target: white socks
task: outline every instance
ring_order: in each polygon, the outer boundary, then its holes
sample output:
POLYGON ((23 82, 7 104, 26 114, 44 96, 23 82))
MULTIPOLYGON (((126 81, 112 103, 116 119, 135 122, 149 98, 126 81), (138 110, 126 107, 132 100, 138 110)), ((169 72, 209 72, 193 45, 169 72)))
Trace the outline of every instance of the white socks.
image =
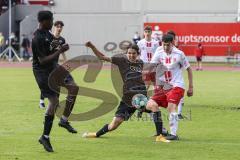
POLYGON ((169 114, 169 119, 170 133, 171 135, 175 135, 176 136, 177 135, 178 123, 178 114, 175 112, 173 112, 169 114))
POLYGON ((40 103, 44 103, 44 100, 40 99, 40 103))
POLYGON ((44 135, 45 138, 49 139, 49 136, 48 135, 44 135))
POLYGON ((182 113, 182 109, 184 102, 184 98, 182 98, 179 103, 178 106, 178 114, 181 114, 182 113))
POLYGON ((61 116, 62 120, 64 120, 66 123, 68 120, 68 118, 63 115, 62 114, 62 118, 61 116))

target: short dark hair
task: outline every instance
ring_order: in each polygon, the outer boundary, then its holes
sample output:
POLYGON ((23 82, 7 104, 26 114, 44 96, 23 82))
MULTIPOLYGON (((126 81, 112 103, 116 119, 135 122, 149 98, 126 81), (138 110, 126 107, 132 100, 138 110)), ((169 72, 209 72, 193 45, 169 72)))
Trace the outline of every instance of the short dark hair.
POLYGON ((168 43, 171 42, 172 43, 174 39, 173 35, 169 34, 164 34, 162 38, 162 40, 164 43, 168 43))
POLYGON ((128 49, 132 49, 136 50, 137 54, 140 55, 140 51, 138 45, 134 44, 132 44, 128 46, 127 51, 128 49))
POLYGON ((167 33, 168 34, 172 35, 175 40, 176 34, 173 30, 172 30, 168 30, 167 33))
POLYGON ((49 20, 53 19, 53 13, 51 11, 43 10, 44 11, 39 11, 38 14, 38 21, 41 22, 45 20, 49 20))
POLYGON ((64 24, 63 21, 57 21, 54 23, 54 27, 55 26, 61 25, 63 28, 64 24))
POLYGON ((144 28, 144 32, 145 30, 152 31, 152 27, 151 26, 147 26, 144 28))

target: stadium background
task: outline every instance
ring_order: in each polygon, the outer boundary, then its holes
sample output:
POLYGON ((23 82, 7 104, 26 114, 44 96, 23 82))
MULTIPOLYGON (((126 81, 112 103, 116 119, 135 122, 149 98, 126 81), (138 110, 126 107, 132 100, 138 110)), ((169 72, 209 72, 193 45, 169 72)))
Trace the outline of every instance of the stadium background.
MULTIPOLYGON (((0 119, 1 124, 0 131, 0 160, 48 160, 52 159, 63 160, 69 159, 74 160, 84 159, 91 160, 101 159, 112 160, 154 160, 158 159, 199 160, 238 160, 240 156, 239 150, 240 142, 239 135, 240 131, 239 122, 240 100, 239 96, 240 76, 240 67, 231 64, 221 63, 204 63, 203 71, 195 71, 196 65, 192 64, 194 77, 194 96, 190 98, 185 98, 183 113, 186 118, 179 123, 179 131, 180 141, 173 142, 168 145, 161 143, 156 143, 154 137, 154 126, 147 113, 143 115, 144 119, 137 119, 135 114, 131 120, 125 123, 117 130, 101 138, 92 140, 82 138, 82 133, 86 131, 95 131, 111 120, 116 109, 100 117, 91 120, 71 122, 78 130, 80 134, 72 135, 57 126, 58 117, 56 117, 51 138, 55 150, 54 154, 47 154, 37 141, 42 131, 44 110, 39 109, 39 90, 32 73, 31 62, 7 62, 0 61, 0 108, 1 112, 0 119)), ((62 20, 66 23, 62 34, 70 44, 71 49, 66 55, 73 57, 83 54, 93 54, 84 47, 83 43, 90 40, 97 44, 98 48, 104 51, 104 45, 108 42, 114 42, 118 44, 123 40, 131 40, 136 30, 142 34, 143 25, 147 23, 170 23, 171 24, 198 23, 211 26, 216 23, 235 25, 239 25, 238 21, 240 4, 238 0, 176 0, 172 1, 156 0, 54 0, 55 4, 49 7, 49 0, 32 0, 29 2, 42 5, 18 5, 13 7, 12 14, 13 23, 12 28, 14 32, 25 33, 31 38, 33 32, 37 26, 36 15, 39 10, 48 9, 53 10, 55 20, 62 20)), ((111 93, 117 96, 112 79, 109 66, 104 67, 94 82, 85 81, 86 67, 83 66, 73 71, 72 74, 78 85, 111 93)), ((85 113, 97 107, 103 101, 90 97, 79 95, 72 113, 85 113)), ((8 13, 7 11, 0 16, 0 32, 4 33, 5 39, 8 35, 8 13)), ((228 36, 239 34, 239 27, 230 28, 221 34, 228 36)), ((217 56, 207 57, 211 61, 226 61, 226 57, 220 57, 217 52, 217 56)), ((235 45, 239 46, 239 42, 232 44, 207 44, 214 45, 216 49, 221 46, 226 49, 226 46, 235 45)), ((162 109, 164 123, 168 128, 167 111, 162 109)), ((66 94, 61 94, 60 100, 65 100, 66 94)), ((178 33, 178 28, 174 28, 179 36, 185 33, 178 33)), ((185 32, 192 33, 188 28, 185 32)), ((111 55, 115 53, 109 52, 106 54, 111 55)), ((163 24, 159 28, 164 29, 163 24)), ((216 26, 217 30, 222 27, 216 26)), ((205 27, 202 31, 206 32, 205 27)))
MULTIPOLYGON (((39 10, 46 9, 53 11, 55 20, 62 20, 65 24, 63 35, 71 46, 70 53, 66 55, 70 58, 83 54, 89 54, 83 45, 86 41, 90 40, 94 42, 96 46, 103 50, 104 46, 107 42, 113 42, 117 44, 124 40, 131 40, 137 30, 142 36, 144 23, 158 23, 161 31, 161 23, 167 23, 170 25, 165 26, 163 31, 166 31, 166 28, 172 29, 175 23, 179 23, 184 29, 175 29, 178 35, 190 35, 192 26, 186 25, 186 23, 196 23, 195 29, 200 31, 195 33, 197 35, 205 35, 210 36, 211 34, 221 36, 236 36, 237 40, 235 43, 203 43, 207 49, 204 61, 216 61, 227 62, 226 57, 233 56, 240 51, 239 42, 240 44, 240 33, 239 12, 240 4, 239 0, 183 0, 179 1, 149 0, 70 0, 54 0, 54 5, 49 5, 49 0, 30 0, 29 2, 35 5, 18 5, 13 7, 12 22, 12 30, 20 35, 25 34, 31 39, 33 33, 37 26, 36 14, 39 10), (218 25, 225 23, 222 27, 225 31, 218 32, 218 25), (208 25, 202 26, 204 24, 208 25)), ((6 38, 8 34, 8 26, 6 22, 8 21, 8 11, 0 16, 0 29, 6 38)), ((180 48, 184 50, 189 57, 190 61, 194 61, 193 54, 193 47, 196 43, 180 43, 180 48)), ((114 52, 120 50, 118 46, 114 52)), ((110 51, 109 55, 114 54, 110 51)))

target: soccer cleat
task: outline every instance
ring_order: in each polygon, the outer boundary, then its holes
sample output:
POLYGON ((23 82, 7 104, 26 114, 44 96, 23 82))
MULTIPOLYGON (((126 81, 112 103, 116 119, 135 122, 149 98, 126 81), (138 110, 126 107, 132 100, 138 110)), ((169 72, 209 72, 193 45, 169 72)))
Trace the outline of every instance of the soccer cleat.
MULTIPOLYGON (((163 127, 162 130, 162 135, 166 137, 167 135, 168 137, 169 133, 167 129, 163 127)), ((155 138, 157 136, 157 132, 154 136, 155 138)))
POLYGON ((169 134, 167 129, 163 127, 162 130, 162 135, 165 136, 169 135, 169 134))
POLYGON ((160 142, 169 143, 170 141, 166 139, 163 135, 160 134, 160 135, 156 137, 156 142, 160 142))
POLYGON ((179 137, 176 135, 171 135, 171 134, 165 137, 167 138, 165 139, 170 140, 179 140, 179 137))
POLYGON ((41 136, 39 140, 39 143, 43 145, 44 149, 48 152, 54 152, 50 142, 50 139, 43 136, 41 136))
POLYGON ((182 114, 178 114, 178 119, 182 119, 180 120, 184 119, 184 116, 182 114))
POLYGON ((97 138, 96 133, 90 132, 86 132, 84 133, 83 133, 82 137, 85 138, 97 138))
POLYGON ((39 108, 44 109, 45 108, 45 104, 43 103, 39 103, 39 108))
POLYGON ((68 121, 66 121, 60 120, 58 124, 61 128, 62 127, 66 129, 71 133, 77 133, 77 131, 72 127, 68 121))

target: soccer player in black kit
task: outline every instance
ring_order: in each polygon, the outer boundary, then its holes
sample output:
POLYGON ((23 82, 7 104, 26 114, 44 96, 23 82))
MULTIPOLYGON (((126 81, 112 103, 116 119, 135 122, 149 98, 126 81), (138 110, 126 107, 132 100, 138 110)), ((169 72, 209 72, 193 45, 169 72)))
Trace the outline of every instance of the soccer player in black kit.
MULTIPOLYGON (((64 25, 65 24, 61 21, 56 21, 54 22, 54 26, 53 33, 54 39, 52 44, 54 44, 54 48, 55 50, 60 48, 59 47, 66 43, 65 39, 61 36, 61 33, 63 29, 64 25)), ((40 95, 40 99, 39 106, 41 109, 45 108, 44 97, 42 93, 40 95)), ((61 53, 60 55, 62 55, 64 62, 66 61, 66 57, 65 53, 61 53)))
MULTIPOLYGON (((137 45, 130 45, 127 50, 126 54, 119 55, 111 57, 107 57, 98 50, 91 42, 87 42, 85 45, 90 48, 91 48, 95 55, 101 60, 107 61, 117 65, 124 83, 123 86, 123 94, 122 99, 115 114, 115 116, 110 124, 105 124, 98 132, 94 133, 84 133, 82 137, 89 138, 97 138, 105 134, 118 128, 124 120, 128 120, 136 110, 136 108, 132 107, 132 97, 137 94, 142 94, 147 96, 146 86, 142 78, 143 65, 143 61, 138 58, 139 54, 140 54, 139 49, 137 45)), ((162 125, 161 112, 160 111, 156 112, 153 112, 153 118, 156 128, 157 136, 159 136, 158 141, 163 142, 169 142, 162 134, 162 125)))
MULTIPOLYGON (((59 46, 55 44, 53 35, 49 31, 51 30, 53 23, 53 14, 49 11, 39 11, 38 15, 39 27, 35 32, 32 41, 33 61, 32 65, 35 78, 39 88, 44 97, 48 98, 49 104, 45 114, 44 127, 43 133, 38 142, 43 145, 44 149, 49 152, 54 152, 50 142, 49 136, 51 131, 55 113, 56 108, 59 104, 59 93, 49 88, 48 79, 53 70, 59 67, 58 62, 59 55, 69 49, 69 44, 63 44, 59 46)), ((69 117, 73 108, 78 90, 78 86, 75 85, 73 79, 69 78, 69 83, 64 84, 60 85, 68 89, 68 95, 66 99, 66 105, 62 116, 58 124, 59 126, 64 128, 68 130, 69 132, 74 133, 78 132, 72 127, 68 121, 68 117, 69 117)), ((70 75, 67 77, 71 77, 70 75)))

